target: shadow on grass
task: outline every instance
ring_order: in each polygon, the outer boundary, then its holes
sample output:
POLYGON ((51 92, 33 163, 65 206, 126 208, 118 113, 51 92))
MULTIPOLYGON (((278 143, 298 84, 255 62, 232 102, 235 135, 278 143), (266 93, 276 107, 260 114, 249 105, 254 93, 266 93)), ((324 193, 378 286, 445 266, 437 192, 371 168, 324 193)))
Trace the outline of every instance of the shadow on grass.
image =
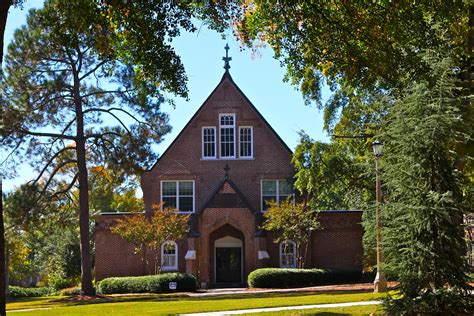
MULTIPOLYGON (((280 293, 254 293, 228 294, 204 296, 190 296, 186 294, 150 294, 146 293, 142 294, 136 294, 132 295, 126 294, 118 296, 106 296, 92 300, 73 300, 73 297, 57 299, 52 301, 61 306, 70 306, 96 304, 131 302, 163 302, 186 301, 190 302, 195 301, 208 301, 231 300, 254 299, 277 298, 299 297, 320 295, 331 296, 336 296, 344 294, 356 294, 373 293, 370 291, 363 291, 358 290, 354 291, 342 291, 320 292, 302 292, 280 293)), ((332 313, 331 315, 340 315, 332 313)))

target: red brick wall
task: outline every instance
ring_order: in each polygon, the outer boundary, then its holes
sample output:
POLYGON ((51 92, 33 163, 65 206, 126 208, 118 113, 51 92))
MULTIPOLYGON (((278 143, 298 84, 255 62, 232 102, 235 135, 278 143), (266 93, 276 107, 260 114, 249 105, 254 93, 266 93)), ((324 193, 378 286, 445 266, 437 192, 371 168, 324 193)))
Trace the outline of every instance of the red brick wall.
POLYGON ((361 223, 362 212, 356 211, 334 211, 332 212, 320 212, 320 219, 323 229, 313 234, 312 243, 312 248, 311 265, 315 267, 322 268, 357 269, 362 270, 363 262, 363 250, 362 245, 363 229, 361 223))
MULTIPOLYGON (((195 211, 202 210, 225 176, 224 166, 229 165, 229 177, 257 212, 261 210, 261 179, 290 179, 295 172, 291 162, 291 153, 248 102, 229 78, 225 76, 214 92, 210 96, 194 117, 152 169, 142 175, 141 181, 147 212, 151 211, 153 204, 160 202, 160 180, 195 180, 195 211), (202 126, 216 126, 216 151, 219 152, 219 113, 235 113, 236 126, 235 135, 238 140, 238 126, 253 126, 253 159, 226 159, 202 160, 202 126)), ((279 247, 272 242, 276 235, 272 232, 263 238, 254 236, 258 228, 255 215, 248 208, 207 208, 197 217, 197 230, 199 237, 179 241, 179 270, 193 273, 202 281, 214 283, 214 241, 222 235, 228 234, 242 240, 244 249, 244 278, 256 268, 264 266, 279 267, 279 247), (197 260, 184 261, 184 257, 188 249, 196 250, 197 260), (258 250, 267 250, 270 256, 269 260, 257 260, 258 250)), ((322 212, 320 218, 324 229, 313 234, 307 261, 307 267, 340 268, 362 268, 362 232, 360 212, 322 212)), ((140 256, 133 254, 133 248, 107 229, 119 215, 102 215, 97 221, 97 228, 95 233, 96 247, 96 280, 109 276, 150 274, 152 270, 143 263, 140 256)), ((153 263, 152 256, 148 254, 149 261, 153 263)), ((224 188, 225 192, 229 191, 230 187, 224 188)), ((235 150, 238 154, 238 141, 235 150)))
POLYGON ((96 280, 99 281, 107 277, 120 276, 127 276, 142 275, 146 274, 146 268, 145 263, 142 259, 142 254, 134 254, 134 247, 118 236, 112 233, 109 228, 115 225, 117 219, 127 215, 101 215, 96 221, 96 225, 94 234, 96 254, 95 261, 95 270, 96 280))
MULTIPOLYGON (((137 276, 141 275, 154 274, 155 254, 151 249, 146 249, 141 253, 135 253, 134 246, 130 244, 117 235, 112 233, 109 229, 116 224, 116 220, 130 214, 107 214, 99 216, 96 220, 96 224, 94 236, 96 250, 95 265, 95 270, 96 280, 99 281, 107 277, 124 276, 137 276)), ((178 250, 178 271, 186 271, 186 263, 184 258, 187 250, 187 239, 177 240, 178 250)), ((160 255, 158 257, 159 263, 161 260, 160 255)))
POLYGON ((210 208, 204 210, 200 217, 198 226, 201 236, 195 240, 198 244, 198 266, 199 276, 202 282, 214 283, 214 244, 215 240, 226 236, 226 235, 243 240, 243 273, 245 282, 247 274, 256 269, 256 260, 257 252, 255 240, 255 216, 247 209, 220 209, 210 208))
MULTIPOLYGON (((361 224, 361 218, 362 212, 356 211, 332 211, 328 212, 320 212, 319 216, 322 229, 313 233, 308 249, 307 257, 305 263, 305 268, 319 268, 362 269, 363 250, 362 245, 363 229, 361 224)), ((266 241, 266 245, 270 258, 267 263, 267 267, 279 267, 279 245, 273 241, 279 236, 276 232, 268 232, 266 241)))
MULTIPOLYGON (((224 78, 219 86, 204 104, 197 114, 151 170, 143 174, 141 180, 145 203, 149 212, 152 204, 160 202, 160 180, 195 180, 195 204, 197 210, 201 209, 209 198, 210 194, 216 190, 216 186, 221 182, 225 174, 223 169, 226 164, 230 166, 229 174, 230 178, 257 211, 261 208, 260 184, 262 179, 283 179, 293 177, 294 169, 291 163, 291 154, 272 131, 262 120, 228 78, 224 78), (216 126, 217 140, 219 135, 219 113, 235 113, 237 139, 239 126, 253 126, 254 159, 226 159, 202 160, 201 135, 203 126, 216 126)), ((216 144, 218 152, 218 140, 216 144)))

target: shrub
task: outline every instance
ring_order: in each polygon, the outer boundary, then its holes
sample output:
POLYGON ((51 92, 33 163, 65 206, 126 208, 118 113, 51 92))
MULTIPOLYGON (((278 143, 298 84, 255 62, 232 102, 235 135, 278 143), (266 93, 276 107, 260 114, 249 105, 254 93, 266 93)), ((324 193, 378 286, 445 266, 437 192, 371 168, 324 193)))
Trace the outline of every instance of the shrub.
POLYGON ((66 288, 59 291, 59 295, 64 296, 71 296, 80 295, 81 293, 81 287, 69 287, 71 288, 66 288))
POLYGON ((67 277, 67 278, 59 276, 54 276, 50 278, 49 282, 48 282, 50 287, 54 288, 55 290, 59 290, 76 286, 81 282, 81 280, 80 276, 78 277, 67 277))
POLYGON ((16 286, 9 286, 10 297, 13 298, 32 297, 36 297, 45 296, 53 292, 53 289, 47 287, 27 288, 20 287, 16 286))
POLYGON ((250 287, 267 288, 288 288, 303 287, 319 285, 359 282, 362 280, 362 272, 355 270, 333 270, 311 269, 293 269, 271 268, 256 269, 248 275, 248 283, 250 287))
POLYGON ((166 273, 164 274, 134 277, 118 277, 108 278, 101 281, 98 286, 99 292, 103 294, 126 293, 143 293, 147 292, 156 293, 162 293, 171 292, 169 289, 169 282, 177 282, 177 291, 195 291, 197 288, 197 279, 193 276, 189 274, 179 273, 166 273))

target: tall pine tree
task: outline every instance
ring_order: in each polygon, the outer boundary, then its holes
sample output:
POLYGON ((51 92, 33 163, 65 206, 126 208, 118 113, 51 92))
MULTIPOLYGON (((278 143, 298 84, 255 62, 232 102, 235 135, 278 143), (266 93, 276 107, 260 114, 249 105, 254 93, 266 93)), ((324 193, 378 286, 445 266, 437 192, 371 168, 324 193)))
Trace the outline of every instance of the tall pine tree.
POLYGON ((450 58, 432 52, 427 54, 426 60, 433 66, 434 85, 424 81, 411 85, 408 95, 394 106, 386 121, 384 137, 385 147, 383 178, 385 184, 386 204, 384 211, 389 220, 385 222, 386 228, 383 234, 387 266, 387 270, 394 273, 400 282, 401 299, 389 301, 388 310, 397 314, 415 314, 420 312, 441 313, 449 314, 471 308, 467 291, 467 270, 465 231, 462 223, 463 215, 466 209, 466 197, 462 192, 462 175, 456 168, 457 157, 455 148, 472 137, 472 126, 465 126, 466 104, 465 95, 457 79, 459 75, 459 68, 454 67, 450 58))

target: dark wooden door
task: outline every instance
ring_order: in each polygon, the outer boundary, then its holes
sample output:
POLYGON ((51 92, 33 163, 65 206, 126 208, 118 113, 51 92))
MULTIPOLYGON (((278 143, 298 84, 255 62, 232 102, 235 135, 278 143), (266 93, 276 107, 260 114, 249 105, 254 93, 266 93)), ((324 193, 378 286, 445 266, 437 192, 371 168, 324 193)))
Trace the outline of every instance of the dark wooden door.
POLYGON ((241 283, 242 269, 241 247, 216 247, 216 283, 241 283))

